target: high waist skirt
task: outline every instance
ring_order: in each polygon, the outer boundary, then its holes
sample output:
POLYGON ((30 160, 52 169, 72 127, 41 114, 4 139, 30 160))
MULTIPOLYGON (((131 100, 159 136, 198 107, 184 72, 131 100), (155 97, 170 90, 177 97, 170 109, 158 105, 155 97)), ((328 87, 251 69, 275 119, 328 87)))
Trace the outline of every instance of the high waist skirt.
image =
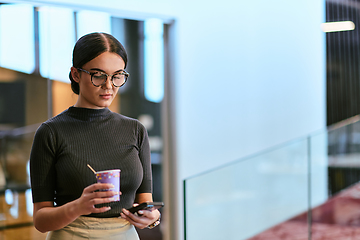
POLYGON ((139 240, 138 235, 133 225, 132 225, 127 221, 123 219, 119 218, 103 218, 83 217, 81 216, 73 222, 68 225, 62 229, 49 232, 47 236, 46 240, 85 240, 83 239, 92 240, 139 240))

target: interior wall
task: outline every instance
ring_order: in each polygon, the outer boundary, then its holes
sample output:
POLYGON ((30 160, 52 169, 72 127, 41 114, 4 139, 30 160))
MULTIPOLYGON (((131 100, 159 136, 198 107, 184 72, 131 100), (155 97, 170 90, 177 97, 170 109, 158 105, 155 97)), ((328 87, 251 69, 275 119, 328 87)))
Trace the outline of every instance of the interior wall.
POLYGON ((272 2, 264 1, 225 1, 220 8, 209 4, 195 20, 200 8, 192 7, 178 20, 179 65, 178 63, 177 88, 178 157, 183 179, 248 155, 296 138, 305 136, 314 131, 325 127, 325 35, 321 32, 320 25, 324 20, 324 1, 287 1, 277 0, 272 2))
POLYGON ((52 86, 52 115, 55 116, 62 112, 68 108, 76 103, 77 99, 77 95, 72 92, 70 84, 58 81, 52 81, 51 88, 52 86))
POLYGON ((23 125, 19 126, 13 126, 16 127, 21 127, 24 125, 26 126, 40 123, 46 120, 48 116, 47 113, 47 80, 39 76, 26 74, 8 69, 4 68, 0 68, 0 82, 15 82, 17 81, 25 83, 25 114, 24 112, 25 117, 23 125))

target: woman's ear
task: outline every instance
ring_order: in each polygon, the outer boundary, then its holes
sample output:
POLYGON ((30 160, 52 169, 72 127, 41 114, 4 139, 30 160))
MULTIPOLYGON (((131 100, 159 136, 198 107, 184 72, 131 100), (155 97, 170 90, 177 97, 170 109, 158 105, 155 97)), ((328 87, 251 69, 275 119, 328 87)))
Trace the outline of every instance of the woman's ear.
POLYGON ((80 75, 79 71, 74 67, 71 67, 71 73, 72 77, 75 82, 79 83, 80 75))

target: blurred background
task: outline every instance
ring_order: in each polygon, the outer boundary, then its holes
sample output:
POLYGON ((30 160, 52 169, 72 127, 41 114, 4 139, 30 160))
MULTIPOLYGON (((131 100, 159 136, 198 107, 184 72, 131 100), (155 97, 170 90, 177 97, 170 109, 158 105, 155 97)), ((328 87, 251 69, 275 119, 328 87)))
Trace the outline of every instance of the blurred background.
POLYGON ((346 239, 356 239, 360 222, 358 182, 360 178, 359 75, 359 12, 360 4, 357 0, 253 1, 167 1, 163 0, 145 1, 46 0, 34 1, 11 0, 0 2, 0 239, 45 239, 45 235, 36 231, 32 224, 32 208, 28 163, 33 136, 40 123, 72 106, 78 98, 72 92, 68 78, 72 49, 77 39, 87 33, 97 31, 110 33, 122 42, 128 52, 130 77, 112 104, 111 110, 140 120, 147 128, 150 138, 154 184, 154 201, 164 201, 162 225, 154 229, 138 231, 142 240, 261 239, 346 239))

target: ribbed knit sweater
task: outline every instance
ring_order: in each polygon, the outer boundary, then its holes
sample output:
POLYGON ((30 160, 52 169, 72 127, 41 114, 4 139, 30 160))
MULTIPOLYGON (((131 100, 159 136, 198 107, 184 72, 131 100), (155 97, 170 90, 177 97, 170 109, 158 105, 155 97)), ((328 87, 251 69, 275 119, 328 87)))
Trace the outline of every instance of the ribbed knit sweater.
POLYGON ((84 188, 96 182, 95 174, 87 167, 87 163, 97 171, 113 169, 120 169, 120 190, 122 194, 119 202, 112 202, 106 206, 111 206, 111 210, 104 213, 88 215, 95 217, 110 217, 119 216, 121 209, 131 207, 137 193, 152 193, 152 185, 150 151, 147 132, 143 125, 138 121, 110 111, 108 108, 102 109, 92 109, 72 107, 43 123, 38 129, 35 135, 30 157, 30 171, 33 202, 54 201, 57 207, 63 205, 80 197, 84 188))

